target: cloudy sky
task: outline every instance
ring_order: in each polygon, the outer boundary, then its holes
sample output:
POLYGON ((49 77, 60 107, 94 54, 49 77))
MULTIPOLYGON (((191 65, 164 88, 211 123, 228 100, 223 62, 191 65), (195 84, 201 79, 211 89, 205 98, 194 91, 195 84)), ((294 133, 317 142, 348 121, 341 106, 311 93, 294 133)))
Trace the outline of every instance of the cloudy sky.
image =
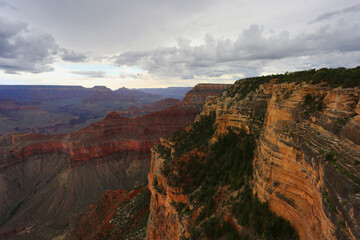
POLYGON ((125 86, 130 88, 145 87, 192 86, 201 82, 215 82, 232 83, 237 79, 244 77, 323 67, 354 67, 360 65, 360 0, 301 0, 297 1, 279 0, 220 0, 96 0, 0 0, 0 84, 58 84, 91 86, 98 85, 105 85, 113 89, 125 86))

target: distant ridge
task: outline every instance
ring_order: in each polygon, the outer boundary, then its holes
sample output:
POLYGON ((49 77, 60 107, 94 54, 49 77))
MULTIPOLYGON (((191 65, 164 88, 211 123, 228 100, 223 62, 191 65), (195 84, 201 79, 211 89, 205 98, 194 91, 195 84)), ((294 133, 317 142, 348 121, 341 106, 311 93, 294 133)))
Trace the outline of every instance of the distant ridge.
POLYGON ((146 93, 149 93, 157 95, 158 95, 164 98, 176 98, 180 100, 182 100, 187 92, 191 91, 194 88, 192 87, 169 87, 165 88, 141 88, 135 89, 146 93))

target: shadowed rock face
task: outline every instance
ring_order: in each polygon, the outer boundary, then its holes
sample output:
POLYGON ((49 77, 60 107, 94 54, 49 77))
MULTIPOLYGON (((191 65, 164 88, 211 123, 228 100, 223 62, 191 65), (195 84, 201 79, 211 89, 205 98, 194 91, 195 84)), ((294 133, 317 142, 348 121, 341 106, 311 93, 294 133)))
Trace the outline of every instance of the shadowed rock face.
POLYGON ((141 117, 131 119, 123 117, 114 112, 110 113, 102 120, 74 133, 59 135, 18 134, 8 134, 0 137, 0 239, 18 236, 27 239, 45 239, 63 234, 69 223, 69 219, 93 203, 107 190, 128 189, 145 184, 150 165, 150 149, 154 144, 158 143, 160 138, 180 129, 190 123, 199 112, 208 92, 208 95, 217 95, 228 86, 216 87, 216 85, 203 85, 195 87, 196 91, 188 93, 186 97, 198 101, 187 102, 186 98, 181 102, 170 109, 151 113, 141 117), (199 96, 191 96, 200 91, 199 96))
MULTIPOLYGON (((290 221, 297 231, 301 239, 360 239, 360 202, 359 198, 360 186, 360 90, 356 88, 351 89, 331 88, 318 85, 287 83, 277 84, 275 80, 259 86, 255 91, 250 92, 242 99, 226 90, 221 96, 208 99, 200 116, 216 112, 215 122, 216 126, 215 134, 208 144, 214 143, 229 127, 236 130, 243 129, 258 136, 253 166, 253 179, 251 184, 259 199, 264 202, 268 201, 270 210, 290 221)), ((149 187, 151 194, 150 212, 146 239, 168 238, 179 239, 190 236, 190 231, 199 212, 181 213, 174 206, 181 204, 190 209, 189 195, 183 193, 180 187, 169 184, 170 180, 163 176, 161 170, 165 161, 158 149, 153 147, 151 167, 149 178, 149 187)), ((164 139, 161 144, 174 151, 172 141, 164 139)), ((243 89, 241 81, 236 84, 235 89, 243 89)), ((234 219, 230 212, 228 219, 234 219)), ((240 233, 242 227, 237 226, 240 233)), ((175 168, 174 172, 181 171, 175 168)))

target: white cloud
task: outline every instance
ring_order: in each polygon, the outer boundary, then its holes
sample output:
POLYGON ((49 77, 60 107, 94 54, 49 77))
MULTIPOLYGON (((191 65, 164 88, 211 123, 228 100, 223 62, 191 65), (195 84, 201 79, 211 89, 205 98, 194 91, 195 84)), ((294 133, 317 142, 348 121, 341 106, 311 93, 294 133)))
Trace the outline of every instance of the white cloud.
POLYGON ((266 37, 263 26, 253 25, 246 29, 234 40, 223 38, 216 39, 207 33, 202 44, 198 45, 192 45, 190 40, 179 38, 177 40, 177 45, 173 47, 161 48, 151 51, 127 51, 113 57, 114 63, 119 66, 137 66, 153 74, 168 77, 179 77, 185 79, 191 79, 197 77, 220 77, 225 74, 232 74, 245 73, 245 75, 255 75, 260 72, 264 64, 268 64, 275 60, 308 56, 312 57, 329 53, 340 53, 355 52, 355 56, 360 50, 360 24, 350 25, 352 26, 342 25, 326 26, 320 28, 313 32, 300 33, 293 37, 286 31, 271 34, 266 37))

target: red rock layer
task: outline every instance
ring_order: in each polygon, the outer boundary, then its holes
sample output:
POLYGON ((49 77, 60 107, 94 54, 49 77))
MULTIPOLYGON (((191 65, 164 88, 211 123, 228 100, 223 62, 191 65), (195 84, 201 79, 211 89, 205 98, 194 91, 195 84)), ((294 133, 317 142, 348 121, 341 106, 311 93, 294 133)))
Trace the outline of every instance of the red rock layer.
POLYGON ((19 102, 15 99, 0 99, 0 112, 14 112, 22 110, 34 110, 39 108, 38 106, 32 105, 30 104, 34 104, 38 105, 40 103, 38 102, 28 102, 30 103, 23 102, 19 102))
MULTIPOLYGON (((0 198, 0 233, 7 232, 31 226, 33 232, 42 231, 43 225, 55 225, 56 234, 60 232, 67 223, 71 215, 80 211, 93 202, 107 189, 128 189, 145 183, 150 164, 150 148, 159 141, 160 137, 181 129, 192 121, 199 110, 199 106, 204 103, 193 100, 189 104, 185 98, 182 102, 169 109, 152 113, 133 119, 125 118, 114 112, 110 113, 101 121, 73 133, 60 135, 18 134, 8 134, 0 137, 0 198)), ((187 95, 188 99, 205 100, 207 85, 195 86, 196 91, 187 95), (201 97, 196 97, 197 92, 201 92, 201 97)), ((211 84, 207 95, 218 95, 227 85, 217 88, 211 84)))

